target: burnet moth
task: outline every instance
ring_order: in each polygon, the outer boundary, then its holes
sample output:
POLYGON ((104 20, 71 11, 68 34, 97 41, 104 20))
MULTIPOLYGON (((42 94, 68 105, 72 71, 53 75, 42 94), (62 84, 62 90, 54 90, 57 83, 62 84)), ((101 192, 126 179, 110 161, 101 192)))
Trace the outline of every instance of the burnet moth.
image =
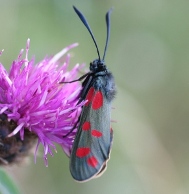
POLYGON ((107 12, 106 16, 107 34, 103 58, 101 59, 96 41, 87 21, 81 12, 77 8, 73 6, 75 11, 89 32, 97 49, 98 59, 97 59, 90 63, 90 71, 78 79, 70 82, 79 81, 85 79, 82 84, 82 90, 80 94, 80 98, 79 102, 85 100, 86 102, 83 107, 79 120, 78 129, 73 145, 70 158, 70 171, 73 177, 76 181, 83 182, 87 181, 100 175, 105 171, 107 163, 110 157, 110 154, 113 137, 113 131, 110 124, 111 120, 111 103, 114 97, 116 92, 114 79, 112 73, 108 71, 104 61, 105 56, 109 39, 110 31, 110 19, 111 9, 107 12))

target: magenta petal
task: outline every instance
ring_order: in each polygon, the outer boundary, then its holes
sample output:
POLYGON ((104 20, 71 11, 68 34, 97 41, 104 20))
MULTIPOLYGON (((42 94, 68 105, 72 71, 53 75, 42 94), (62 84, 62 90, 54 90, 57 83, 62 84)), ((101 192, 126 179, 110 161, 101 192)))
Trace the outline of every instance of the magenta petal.
POLYGON ((81 66, 77 64, 72 70, 68 71, 67 68, 69 65, 70 55, 63 56, 71 49, 77 46, 77 43, 71 45, 65 48, 53 57, 47 57, 40 62, 35 64, 33 59, 29 60, 28 56, 30 41, 28 39, 26 49, 26 55, 23 59, 23 49, 19 54, 17 59, 13 62, 9 74, 0 63, 0 113, 6 114, 10 120, 11 119, 17 123, 17 127, 12 132, 9 136, 13 136, 18 133, 20 133, 20 138, 24 140, 24 131, 28 130, 32 133, 36 134, 38 138, 38 143, 36 148, 35 157, 36 158, 37 151, 39 144, 42 144, 44 148, 44 160, 47 166, 47 154, 53 155, 52 150, 56 150, 55 144, 59 144, 68 156, 71 149, 76 131, 76 128, 67 136, 63 138, 74 126, 77 121, 80 114, 83 102, 78 105, 78 97, 81 90, 81 84, 78 82, 63 84, 58 84, 63 80, 70 81, 78 78, 78 71, 81 66))

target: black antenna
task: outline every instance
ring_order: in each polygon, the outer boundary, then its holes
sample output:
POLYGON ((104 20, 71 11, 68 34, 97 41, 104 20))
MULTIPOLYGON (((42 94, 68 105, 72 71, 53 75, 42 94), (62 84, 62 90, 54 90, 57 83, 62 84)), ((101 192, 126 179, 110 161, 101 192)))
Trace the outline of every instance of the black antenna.
POLYGON ((103 60, 104 60, 106 53, 109 40, 110 34, 110 15, 113 9, 112 8, 107 12, 106 16, 106 20, 107 30, 107 34, 105 47, 104 51, 103 60))
MULTIPOLYGON (((88 23, 87 22, 87 21, 83 14, 74 6, 73 7, 73 8, 79 17, 80 19, 88 30, 94 42, 95 46, 97 50, 97 55, 98 53, 99 60, 101 60, 100 57, 100 55, 98 47, 96 41, 92 32, 88 23)), ((108 19, 109 21, 109 17, 108 15, 108 19)), ((107 43, 106 44, 107 46, 107 43)))

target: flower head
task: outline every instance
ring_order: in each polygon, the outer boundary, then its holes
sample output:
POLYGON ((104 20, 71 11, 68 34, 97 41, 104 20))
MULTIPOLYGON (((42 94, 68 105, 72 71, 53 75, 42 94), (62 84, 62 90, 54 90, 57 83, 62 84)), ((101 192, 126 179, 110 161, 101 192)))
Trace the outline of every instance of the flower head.
MULTIPOLYGON (((59 63, 62 56, 72 48, 78 45, 76 44, 72 44, 61 51, 53 57, 47 57, 37 64, 34 63, 34 59, 28 60, 29 42, 31 41, 27 40, 26 55, 23 59, 23 51, 22 49, 17 59, 13 61, 9 74, 5 69, 1 63, 0 66, 0 115, 7 118, 8 123, 13 122, 15 127, 9 129, 8 136, 5 135, 6 139, 16 137, 20 142, 24 142, 28 136, 36 137, 38 141, 36 148, 37 151, 39 144, 42 144, 44 148, 44 159, 47 166, 47 154, 53 155, 52 149, 56 150, 55 144, 59 144, 63 149, 67 155, 69 155, 73 142, 76 130, 72 130, 76 125, 81 109, 82 103, 77 104, 79 99, 78 97, 81 89, 80 83, 74 82, 71 84, 59 84, 63 80, 70 81, 76 79, 77 73, 80 65, 76 65, 71 71, 66 71, 69 64, 70 56, 66 55, 63 62, 59 63)), ((0 154, 0 159, 6 160, 0 154)), ((35 159, 36 157, 36 152, 35 153, 35 159)))

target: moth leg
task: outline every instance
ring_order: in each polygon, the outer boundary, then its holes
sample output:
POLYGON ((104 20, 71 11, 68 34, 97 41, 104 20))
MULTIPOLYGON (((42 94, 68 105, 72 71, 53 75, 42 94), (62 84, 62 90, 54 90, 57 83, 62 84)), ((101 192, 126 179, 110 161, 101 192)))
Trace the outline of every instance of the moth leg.
POLYGON ((66 137, 73 132, 73 131, 77 126, 79 122, 80 118, 80 115, 77 121, 71 130, 65 135, 62 137, 65 138, 66 137))
POLYGON ((77 104, 81 103, 85 98, 88 90, 89 90, 90 85, 92 80, 92 76, 90 76, 86 78, 82 85, 83 85, 83 88, 80 94, 80 98, 77 104))
POLYGON ((85 74, 79 78, 78 79, 67 82, 59 82, 59 84, 66 83, 71 83, 83 80, 84 78, 91 74, 91 72, 89 72, 85 74))

